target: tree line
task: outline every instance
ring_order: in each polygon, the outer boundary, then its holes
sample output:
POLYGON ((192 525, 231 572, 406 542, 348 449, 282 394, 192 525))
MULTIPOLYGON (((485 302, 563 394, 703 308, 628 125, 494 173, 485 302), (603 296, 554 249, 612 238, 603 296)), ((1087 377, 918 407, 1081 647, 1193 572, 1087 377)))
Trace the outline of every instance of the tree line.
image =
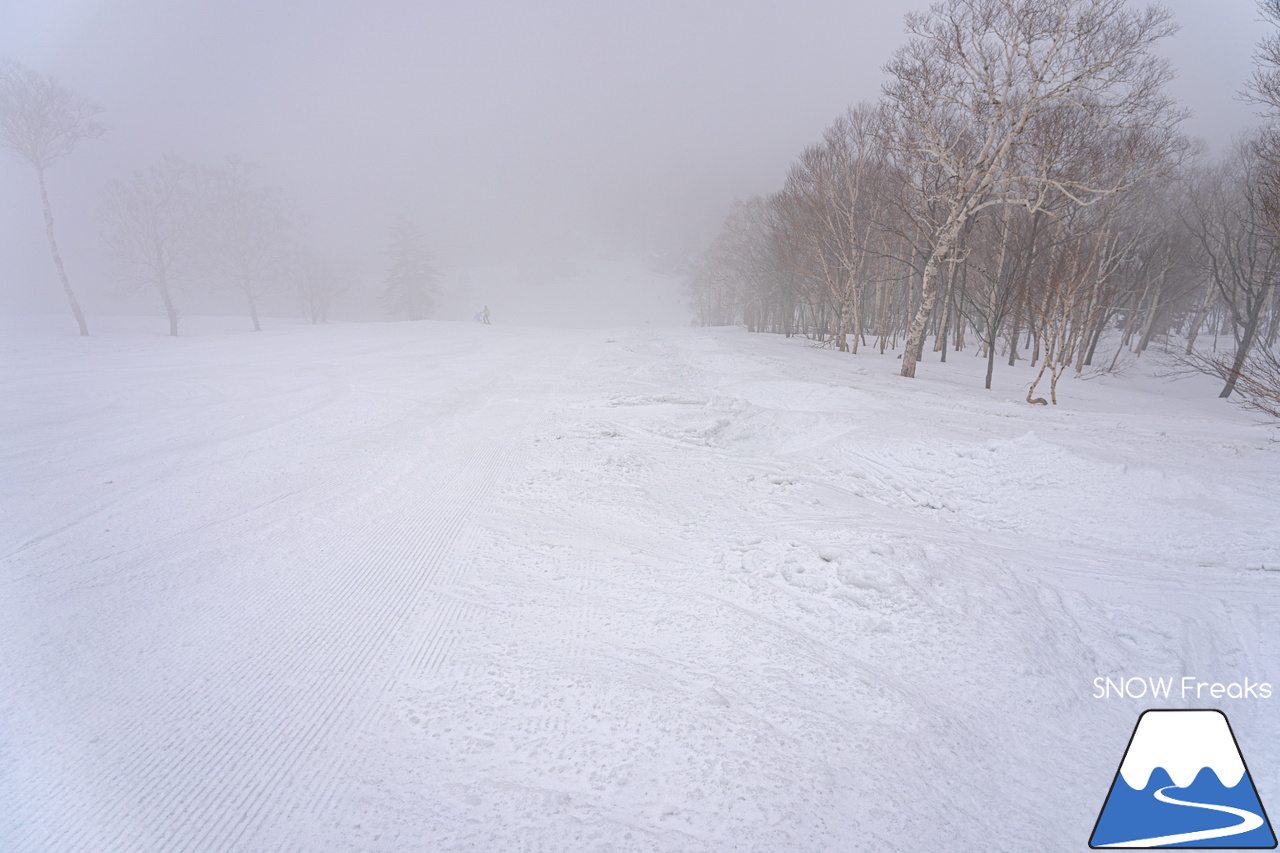
MULTIPOLYGON (((928 347, 940 360, 973 346, 987 361, 986 388, 998 361, 1026 359, 1039 370, 1027 393, 1027 402, 1056 403, 1058 379, 1068 371, 1114 367, 1122 352, 1142 353, 1154 341, 1177 340, 1189 359, 1225 378, 1224 397, 1275 360, 1280 311, 1275 294, 1280 255, 1280 40, 1264 41, 1247 95, 1273 117, 1212 163, 1179 128, 1187 113, 1164 90, 1174 71, 1154 49, 1177 30, 1170 13, 1160 7, 1131 8, 1122 0, 946 0, 906 19, 909 38, 890 59, 880 99, 851 107, 795 160, 778 192, 736 202, 714 244, 695 262, 687 284, 697 321, 813 338, 847 352, 901 350, 901 375, 912 378, 928 347), (1203 353, 1206 333, 1215 350, 1203 353)), ((1280 25, 1280 0, 1260 4, 1269 20, 1280 25)))
MULTIPOLYGON (((265 296, 274 291, 290 290, 303 317, 313 324, 327 323, 333 302, 352 288, 355 278, 350 262, 319 248, 298 205, 280 188, 259 185, 252 164, 234 155, 216 166, 199 165, 171 155, 128 176, 108 181, 102 190, 99 214, 110 277, 122 287, 153 295, 167 318, 170 334, 177 336, 181 317, 180 294, 195 283, 237 292, 255 331, 261 330, 260 307, 265 296)), ((58 84, 53 78, 10 60, 0 60, 0 144, 32 168, 40 192, 47 240, 60 287, 81 335, 89 335, 88 319, 71 283, 55 234, 53 209, 46 178, 49 169, 76 149, 80 141, 102 137, 107 131, 101 107, 58 84)), ((440 278, 421 228, 403 215, 390 228, 387 247, 388 265, 382 298, 391 315, 420 320, 432 312, 440 278)))

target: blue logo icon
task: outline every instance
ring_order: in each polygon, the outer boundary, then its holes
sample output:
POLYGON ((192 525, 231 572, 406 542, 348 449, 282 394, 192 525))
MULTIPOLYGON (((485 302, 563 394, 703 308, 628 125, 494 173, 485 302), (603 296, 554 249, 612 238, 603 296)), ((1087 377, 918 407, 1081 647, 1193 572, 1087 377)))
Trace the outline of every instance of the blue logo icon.
POLYGON ((1159 848, 1174 847, 1254 849, 1274 849, 1278 844, 1225 714, 1215 710, 1147 710, 1139 719, 1090 838, 1090 848, 1159 848))

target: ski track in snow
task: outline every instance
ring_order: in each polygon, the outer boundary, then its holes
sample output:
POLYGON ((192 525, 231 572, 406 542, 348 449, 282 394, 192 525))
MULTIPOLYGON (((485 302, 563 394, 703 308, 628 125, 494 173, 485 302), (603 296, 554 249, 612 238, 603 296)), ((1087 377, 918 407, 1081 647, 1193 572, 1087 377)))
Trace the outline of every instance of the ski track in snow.
MULTIPOLYGON (((1064 837, 1085 843, 1135 715, 1149 703, 1091 699, 1094 676, 1154 675, 1280 682, 1280 555, 1274 436, 1237 410, 1126 378, 1064 383, 1060 408, 1019 405, 1018 369, 1006 372, 1007 390, 981 391, 981 362, 923 366, 916 382, 899 380, 892 356, 848 355, 730 330, 556 331, 419 322, 183 338, 19 336, 4 343, 5 520, 1 548, 0 849, 18 851, 637 850, 1042 850, 1064 837)), ((1265 701, 1227 707, 1264 799, 1280 782, 1265 701)))

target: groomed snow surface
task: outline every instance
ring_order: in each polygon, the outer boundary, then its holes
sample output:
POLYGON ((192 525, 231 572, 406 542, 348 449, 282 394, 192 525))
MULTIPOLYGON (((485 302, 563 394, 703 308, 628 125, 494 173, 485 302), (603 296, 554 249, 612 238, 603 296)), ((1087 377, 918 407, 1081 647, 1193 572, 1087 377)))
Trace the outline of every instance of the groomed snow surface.
POLYGON ((1138 714, 1146 707, 1223 707, 1265 804, 1280 809, 1276 698, 1190 702, 1093 698, 1095 677, 1163 676, 1280 684, 1280 451, 1276 431, 1219 399, 1210 380, 1161 381, 1146 373, 1061 384, 1058 408, 1024 404, 1029 367, 997 369, 995 391, 982 390, 983 363, 969 352, 922 364, 918 380, 901 380, 893 354, 849 354, 734 329, 555 330, 438 322, 298 326, 276 321, 258 335, 235 323, 190 317, 176 340, 154 319, 106 320, 85 340, 61 317, 9 330, 3 339, 0 620, 0 851, 56 851, 1035 851, 1084 849, 1138 714))

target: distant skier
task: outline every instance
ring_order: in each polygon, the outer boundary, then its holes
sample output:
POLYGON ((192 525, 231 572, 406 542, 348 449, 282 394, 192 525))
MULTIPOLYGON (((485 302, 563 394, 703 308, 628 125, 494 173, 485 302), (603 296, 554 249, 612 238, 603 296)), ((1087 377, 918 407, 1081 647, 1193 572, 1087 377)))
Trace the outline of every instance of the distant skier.
POLYGON ((490 311, 487 305, 486 305, 480 315, 481 321, 485 324, 490 324, 490 311))

